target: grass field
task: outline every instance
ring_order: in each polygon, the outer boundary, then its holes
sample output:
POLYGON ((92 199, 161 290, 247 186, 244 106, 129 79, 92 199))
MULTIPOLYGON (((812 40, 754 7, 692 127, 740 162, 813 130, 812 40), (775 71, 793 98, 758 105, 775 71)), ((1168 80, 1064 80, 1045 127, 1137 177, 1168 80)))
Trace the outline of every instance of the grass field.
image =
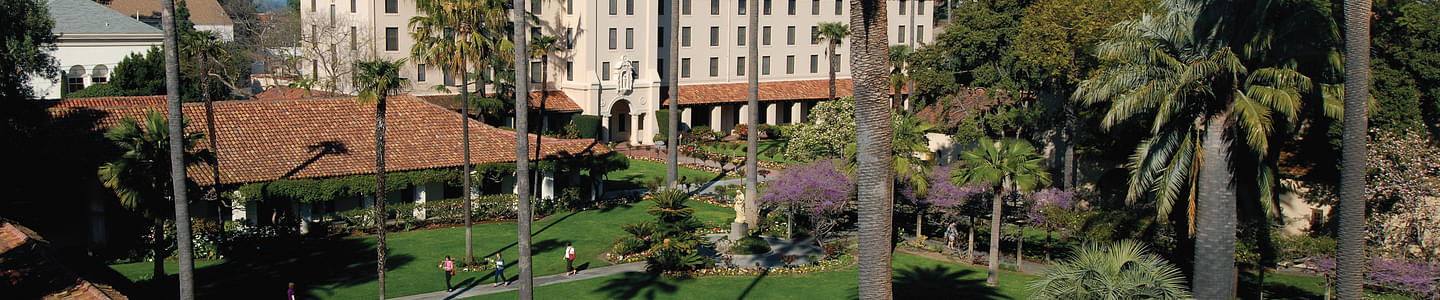
MULTIPOLYGON (((614 191, 639 188, 645 187, 644 182, 657 177, 663 179, 666 173, 666 164, 641 160, 630 159, 629 168, 612 172, 606 175, 604 185, 605 191, 614 191)), ((718 174, 689 168, 681 166, 678 170, 680 176, 692 179, 698 178, 708 181, 740 177, 724 177, 718 174)))
MULTIPOLYGON (((258 291, 269 290, 282 294, 287 282, 295 282, 302 299, 375 299, 376 286, 374 236, 282 242, 259 246, 253 253, 240 253, 218 261, 197 262, 198 299, 229 299, 236 295, 257 295, 258 291)), ((563 251, 567 242, 573 243, 578 252, 576 266, 595 267, 610 265, 597 257, 607 251, 614 241, 625 234, 620 228, 622 224, 653 218, 644 212, 651 202, 641 202, 607 209, 561 214, 533 224, 533 266, 537 276, 564 273, 563 251)), ((463 227, 457 227, 387 234, 389 252, 387 266, 387 296, 393 297, 436 291, 444 288, 443 275, 435 266, 446 254, 460 260, 463 255, 463 227)), ((474 254, 489 258, 499 251, 511 265, 516 257, 516 222, 502 222, 474 225, 474 254)), ((729 208, 691 202, 698 218, 705 223, 728 224, 734 212, 729 208)), ((110 266, 116 271, 137 282, 151 277, 152 264, 143 262, 110 266)), ((488 280, 490 273, 462 272, 452 280, 457 284, 466 280, 488 280)), ((170 261, 167 273, 174 277, 175 263, 170 261)), ((506 268, 507 276, 515 276, 519 268, 506 268)), ((153 298, 146 295, 130 295, 137 299, 153 298)))
MULTIPOLYGON (((790 161, 784 157, 784 149, 788 143, 788 140, 762 140, 757 142, 757 155, 760 161, 772 162, 784 164, 790 163, 790 161), (776 155, 764 155, 764 153, 773 153, 776 155)), ((725 143, 701 144, 703 149, 710 152, 733 156, 743 157, 746 155, 744 146, 746 142, 723 142, 725 143), (723 144, 730 147, 720 147, 723 144), (737 149, 735 145, 740 145, 737 149)))

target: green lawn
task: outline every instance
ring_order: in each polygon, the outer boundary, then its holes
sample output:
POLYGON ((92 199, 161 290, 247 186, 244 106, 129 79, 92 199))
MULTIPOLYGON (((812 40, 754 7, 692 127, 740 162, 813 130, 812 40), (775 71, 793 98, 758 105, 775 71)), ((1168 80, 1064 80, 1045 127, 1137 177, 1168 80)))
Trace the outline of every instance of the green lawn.
MULTIPOLYGON (((657 177, 663 179, 666 173, 666 164, 641 160, 629 159, 629 168, 612 172, 606 175, 604 186, 605 191, 614 191, 641 188, 645 187, 644 182, 649 179, 657 177)), ((679 166, 679 175, 693 180, 697 178, 709 181, 740 177, 724 177, 718 174, 679 166)))
MULTIPOLYGON (((286 282, 295 282, 302 299, 375 299, 376 287, 374 236, 320 240, 297 240, 261 245, 253 252, 238 253, 223 260, 197 263, 198 298, 227 298, 234 295, 255 295, 258 288, 283 292, 286 282)), ((610 265, 597 257, 608 250, 614 241, 625 234, 620 228, 621 224, 653 218, 644 212, 651 202, 642 202, 607 209, 561 214, 533 224, 534 269, 537 276, 564 273, 563 251, 567 242, 574 243, 578 253, 576 266, 597 267, 610 265)), ((443 274, 434 266, 445 256, 463 257, 463 227, 388 234, 387 296, 393 297, 443 290, 443 274)), ((490 256, 500 251, 512 265, 516 256, 516 222, 503 222, 474 225, 474 253, 478 256, 490 256)), ((727 224, 733 216, 732 209, 701 203, 691 203, 702 223, 727 224)), ((134 282, 150 278, 151 263, 112 265, 114 269, 134 282)), ((463 272, 453 279, 456 284, 466 280, 484 281, 490 279, 489 274, 463 272)), ((507 276, 515 276, 519 268, 507 268, 507 276)), ((166 264, 173 273, 175 262, 166 264)), ((130 295, 143 300, 148 295, 130 295)))
MULTIPOLYGON (((784 147, 788 144, 788 140, 762 140, 757 142, 758 146, 757 151, 760 161, 772 162, 784 164, 791 163, 788 159, 784 158, 784 147), (776 149, 773 156, 761 154, 772 149, 776 149)), ((723 143, 704 144, 700 147, 707 151, 726 155, 743 157, 746 155, 744 146, 735 149, 725 148, 720 148, 720 144, 738 145, 744 145, 746 142, 725 142, 723 143)))
MULTIPOLYGON (((536 299, 562 299, 572 300, 595 299, 629 299, 633 298, 666 299, 852 299, 857 293, 857 272, 855 266, 840 270, 811 274, 774 277, 762 275, 750 277, 719 277, 685 280, 656 279, 640 273, 631 273, 538 287, 535 294, 536 299)), ((999 289, 984 286, 986 269, 934 260, 906 254, 897 254, 893 261, 894 275, 893 284, 896 299, 1024 299, 1029 296, 1025 286, 1034 276, 1005 272, 1001 273, 999 289)), ((475 297, 469 299, 515 299, 515 291, 475 297)))

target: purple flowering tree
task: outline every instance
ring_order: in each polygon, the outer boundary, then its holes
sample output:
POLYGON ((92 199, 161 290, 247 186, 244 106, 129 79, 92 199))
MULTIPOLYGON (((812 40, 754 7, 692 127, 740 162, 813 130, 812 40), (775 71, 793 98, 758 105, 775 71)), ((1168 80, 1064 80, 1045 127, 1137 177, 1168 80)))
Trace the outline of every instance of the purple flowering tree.
POLYGON ((834 162, 829 160, 819 160, 806 165, 790 167, 783 171, 776 180, 770 182, 770 186, 760 200, 762 204, 779 206, 787 215, 787 239, 792 238, 794 213, 803 210, 811 215, 815 228, 815 235, 817 239, 823 238, 837 223, 834 219, 854 197, 854 182, 846 175, 839 170, 834 162))
MULTIPOLYGON (((949 166, 942 166, 934 169, 930 176, 930 185, 927 194, 922 200, 933 208, 940 210, 945 219, 951 219, 961 211, 970 198, 988 192, 988 186, 982 185, 970 185, 962 186, 956 185, 950 177, 953 172, 953 168, 949 166)), ((974 214, 967 214, 970 219, 967 236, 967 260, 973 259, 974 231, 974 214)))
POLYGON ((1027 212, 1028 222, 1045 230, 1046 234, 1045 257, 1046 261, 1050 261, 1050 251, 1053 232, 1059 230, 1067 228, 1073 222, 1064 217, 1071 214, 1077 207, 1074 192, 1051 188, 1029 194, 1032 200, 1027 212))

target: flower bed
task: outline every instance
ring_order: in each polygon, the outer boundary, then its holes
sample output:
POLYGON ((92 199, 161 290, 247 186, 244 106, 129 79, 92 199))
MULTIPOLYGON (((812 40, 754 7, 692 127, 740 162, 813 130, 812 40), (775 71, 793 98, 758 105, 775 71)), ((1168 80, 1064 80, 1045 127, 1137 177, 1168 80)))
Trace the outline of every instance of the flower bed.
POLYGON ((624 255, 615 254, 613 251, 605 253, 604 259, 613 264, 621 264, 646 260, 654 253, 650 249, 639 253, 624 255))
POLYGON ((847 254, 841 254, 834 258, 822 260, 813 264, 801 266, 767 268, 759 267, 718 267, 676 272, 665 272, 664 276, 675 278, 731 277, 745 277, 756 276, 768 272, 767 276, 805 274, 835 270, 849 266, 854 262, 853 257, 847 254))
MULTIPOLYGON (((742 156, 733 156, 709 151, 703 147, 699 147, 692 145, 683 145, 678 147, 681 154, 706 161, 722 161, 737 165, 742 164, 746 158, 742 156)), ((780 163, 762 160, 756 160, 759 167, 770 169, 784 169, 784 165, 780 163)))

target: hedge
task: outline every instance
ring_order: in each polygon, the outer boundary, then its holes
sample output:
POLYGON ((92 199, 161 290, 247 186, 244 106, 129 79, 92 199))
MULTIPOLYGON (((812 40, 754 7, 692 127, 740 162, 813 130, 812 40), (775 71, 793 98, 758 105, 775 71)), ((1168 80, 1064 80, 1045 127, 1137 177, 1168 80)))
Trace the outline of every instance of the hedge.
POLYGON ((601 119, 599 116, 587 115, 574 115, 571 121, 575 124, 579 131, 579 136, 582 138, 589 138, 593 139, 598 137, 601 129, 601 119))

